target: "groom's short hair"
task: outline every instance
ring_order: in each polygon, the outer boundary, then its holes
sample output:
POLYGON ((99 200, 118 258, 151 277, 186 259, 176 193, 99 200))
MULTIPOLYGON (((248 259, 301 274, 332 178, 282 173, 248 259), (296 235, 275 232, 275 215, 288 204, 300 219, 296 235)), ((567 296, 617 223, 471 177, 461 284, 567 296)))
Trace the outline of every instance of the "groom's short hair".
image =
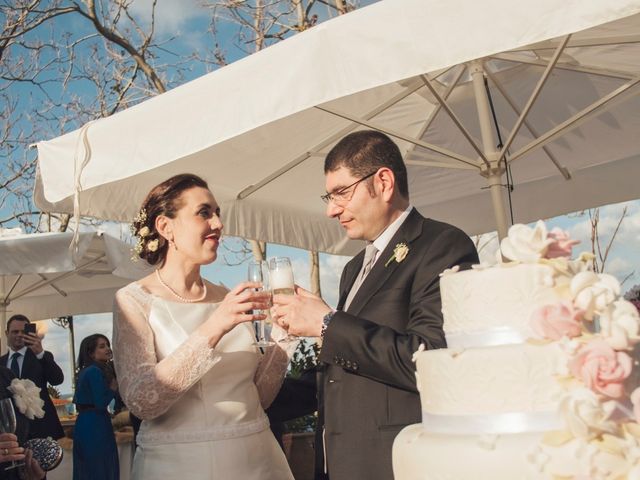
POLYGON ((352 133, 346 136, 335 145, 328 154, 325 160, 324 169, 325 174, 336 170, 343 166, 349 170, 352 175, 359 177, 363 177, 372 173, 377 169, 384 167, 388 168, 394 173, 396 185, 401 196, 407 199, 409 198, 407 172, 401 153, 396 143, 388 136, 381 132, 373 130, 365 130, 352 133))

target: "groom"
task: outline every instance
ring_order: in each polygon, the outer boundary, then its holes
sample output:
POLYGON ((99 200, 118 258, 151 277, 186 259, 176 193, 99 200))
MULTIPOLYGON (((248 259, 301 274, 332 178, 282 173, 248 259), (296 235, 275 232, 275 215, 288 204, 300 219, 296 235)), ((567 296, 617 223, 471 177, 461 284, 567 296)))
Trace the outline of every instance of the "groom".
POLYGON ((319 298, 298 287, 295 296, 275 295, 273 313, 276 321, 294 335, 322 337, 318 383, 319 414, 316 441, 316 478, 334 480, 373 479, 387 480, 393 478, 391 456, 393 440, 403 427, 421 421, 420 399, 417 390, 412 356, 422 343, 428 350, 446 346, 442 323, 439 276, 442 271, 457 265, 466 268, 478 261, 476 250, 468 236, 453 226, 422 217, 409 203, 407 172, 398 147, 388 136, 375 131, 360 131, 346 136, 330 152, 325 161, 327 215, 340 221, 350 239, 364 239, 369 245, 346 265, 341 277, 339 303, 335 312, 319 298))

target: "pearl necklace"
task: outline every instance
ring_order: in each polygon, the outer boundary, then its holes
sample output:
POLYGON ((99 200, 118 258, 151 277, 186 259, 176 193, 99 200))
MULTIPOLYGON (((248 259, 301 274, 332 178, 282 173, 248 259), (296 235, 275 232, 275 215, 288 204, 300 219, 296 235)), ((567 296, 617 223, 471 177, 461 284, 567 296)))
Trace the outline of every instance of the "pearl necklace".
POLYGON ((162 278, 159 273, 159 269, 156 269, 155 272, 159 282, 172 294, 181 301, 187 303, 195 303, 200 302, 206 298, 207 294, 207 288, 206 283, 202 279, 203 290, 203 294, 199 298, 195 299, 189 299, 184 297, 180 295, 167 284, 162 278))

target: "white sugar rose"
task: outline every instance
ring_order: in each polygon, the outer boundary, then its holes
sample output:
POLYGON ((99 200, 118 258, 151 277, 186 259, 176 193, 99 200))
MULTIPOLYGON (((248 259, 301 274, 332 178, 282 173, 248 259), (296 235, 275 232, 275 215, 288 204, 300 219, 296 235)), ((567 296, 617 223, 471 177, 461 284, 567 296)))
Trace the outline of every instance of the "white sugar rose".
POLYGON ((638 311, 632 303, 625 300, 617 300, 611 304, 607 310, 600 315, 600 333, 607 343, 613 348, 617 350, 629 350, 640 341, 640 316, 638 311))
POLYGON ((616 401, 601 402, 599 398, 594 392, 587 388, 578 388, 571 391, 562 401, 560 407, 564 414, 568 428, 575 437, 588 439, 593 438, 604 432, 612 433, 616 432, 617 427, 615 422, 609 419, 615 408, 616 401))
POLYGON ((544 257, 550 245, 554 240, 549 238, 545 224, 539 220, 533 229, 526 225, 520 224, 513 225, 508 232, 508 236, 502 239, 498 255, 502 254, 507 259, 514 261, 533 263, 544 257))
POLYGON ((587 320, 592 320, 594 315, 606 312, 609 305, 613 303, 620 294, 620 285, 617 279, 611 275, 607 274, 599 274, 589 271, 585 271, 577 274, 571 281, 570 290, 574 302, 574 306, 586 312, 584 316, 587 320))

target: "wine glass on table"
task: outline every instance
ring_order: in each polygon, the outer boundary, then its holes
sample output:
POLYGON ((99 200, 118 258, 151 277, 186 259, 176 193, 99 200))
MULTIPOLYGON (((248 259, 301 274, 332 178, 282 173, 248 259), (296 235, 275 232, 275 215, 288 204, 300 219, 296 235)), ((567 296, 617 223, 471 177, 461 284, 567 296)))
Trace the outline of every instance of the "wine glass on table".
MULTIPOLYGON (((258 291, 269 291, 269 287, 268 283, 269 279, 269 273, 267 263, 263 261, 250 261, 248 268, 248 281, 261 283, 262 287, 259 288, 258 291)), ((257 332, 257 339, 255 343, 256 346, 264 348, 274 344, 275 343, 267 339, 265 329, 266 322, 270 322, 270 317, 268 312, 263 312, 267 314, 267 319, 256 322, 257 332)), ((261 310, 253 312, 257 314, 263 313, 261 310)))
MULTIPOLYGON (((0 400, 0 433, 15 433, 17 424, 15 412, 11 398, 5 398, 0 400)), ((5 468, 6 471, 17 467, 23 466, 24 462, 17 463, 14 459, 10 465, 5 468)))
MULTIPOLYGON (((282 295, 294 295, 295 293, 294 277, 290 259, 287 257, 274 257, 269 260, 269 266, 270 286, 273 295, 279 294, 282 295)), ((287 339, 292 339, 297 338, 290 334, 287 339)))

